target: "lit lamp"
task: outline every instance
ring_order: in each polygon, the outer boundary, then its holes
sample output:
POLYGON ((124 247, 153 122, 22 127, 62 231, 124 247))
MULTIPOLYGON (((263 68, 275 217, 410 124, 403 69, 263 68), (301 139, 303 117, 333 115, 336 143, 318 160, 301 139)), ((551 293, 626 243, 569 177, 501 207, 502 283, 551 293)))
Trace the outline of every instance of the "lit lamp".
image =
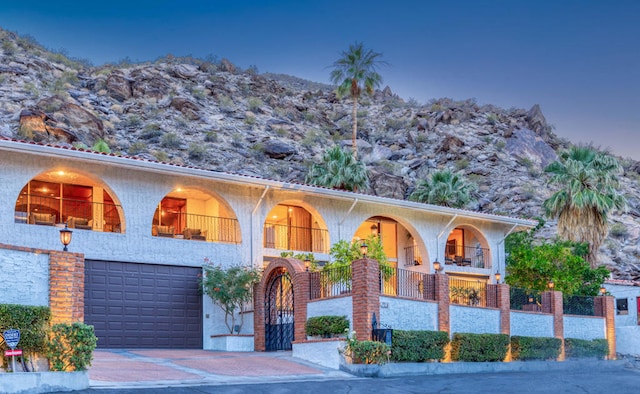
POLYGON ((554 282, 552 281, 554 280, 549 280, 548 284, 548 288, 551 290, 553 290, 555 286, 554 282))
POLYGON ((311 263, 309 259, 308 258, 304 260, 304 264, 306 272, 307 270, 308 272, 310 267, 310 263, 311 263))
POLYGON ((378 233, 378 226, 375 224, 373 224, 370 228, 372 236, 373 235, 377 235, 378 233))
POLYGON ((442 268, 440 262, 436 260, 432 263, 433 265, 433 267, 436 273, 438 273, 441 269, 442 268))
POLYGON ((494 276, 495 276, 495 280, 498 285, 500 283, 501 275, 499 271, 497 272, 496 272, 494 276))
POLYGON ((363 258, 367 258, 368 248, 368 247, 365 241, 363 241, 360 247, 360 251, 363 257, 363 258))
POLYGON ((601 295, 603 296, 605 295, 607 291, 605 287, 603 286, 601 286, 599 290, 601 295))
POLYGON ((66 223, 65 224, 65 228, 60 230, 60 240, 63 245, 64 246, 63 251, 68 251, 67 247, 70 243, 72 238, 72 231, 68 229, 68 227, 66 223))

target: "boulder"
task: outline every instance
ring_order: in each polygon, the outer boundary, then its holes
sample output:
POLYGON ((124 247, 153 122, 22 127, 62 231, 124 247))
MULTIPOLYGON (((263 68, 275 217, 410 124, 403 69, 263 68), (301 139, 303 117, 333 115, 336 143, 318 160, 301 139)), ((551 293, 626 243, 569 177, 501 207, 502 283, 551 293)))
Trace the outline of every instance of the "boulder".
POLYGON ((292 144, 286 141, 278 139, 268 139, 264 144, 264 153, 268 156, 274 159, 283 159, 287 157, 296 153, 297 151, 296 147, 292 144))
POLYGON ((191 79, 195 77, 198 73, 198 69, 195 65, 185 64, 178 64, 173 67, 170 71, 170 75, 174 76, 174 77, 182 79, 191 79))
POLYGON ((200 118, 198 113, 200 109, 198 105, 189 100, 185 98, 179 97, 175 97, 171 100, 170 107, 174 108, 184 114, 188 119, 192 120, 196 120, 200 118))
POLYGON ((131 81, 124 77, 123 75, 115 73, 111 73, 106 81, 106 86, 108 94, 114 99, 121 102, 126 100, 132 97, 131 81))

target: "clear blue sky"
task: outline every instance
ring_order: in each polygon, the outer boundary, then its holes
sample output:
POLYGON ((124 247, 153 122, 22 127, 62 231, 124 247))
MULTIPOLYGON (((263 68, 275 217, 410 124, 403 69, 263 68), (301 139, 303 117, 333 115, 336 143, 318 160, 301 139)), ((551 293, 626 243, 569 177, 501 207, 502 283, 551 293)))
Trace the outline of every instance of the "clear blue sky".
POLYGON ((328 82, 329 66, 349 44, 359 41, 383 55, 390 65, 381 70, 385 84, 405 99, 412 97, 423 103, 433 98, 448 97, 456 99, 476 98, 480 104, 491 103, 505 108, 516 107, 528 109, 537 102, 558 135, 574 142, 590 142, 624 156, 640 159, 640 1, 631 0, 601 1, 577 0, 513 0, 405 1, 358 0, 206 1, 185 0, 179 1, 61 1, 1 0, 0 5, 0 27, 30 35, 48 48, 65 49, 70 56, 89 59, 95 64, 117 61, 127 57, 133 60, 152 60, 165 54, 225 57, 243 68, 254 65, 262 72, 285 73, 320 82, 328 82))

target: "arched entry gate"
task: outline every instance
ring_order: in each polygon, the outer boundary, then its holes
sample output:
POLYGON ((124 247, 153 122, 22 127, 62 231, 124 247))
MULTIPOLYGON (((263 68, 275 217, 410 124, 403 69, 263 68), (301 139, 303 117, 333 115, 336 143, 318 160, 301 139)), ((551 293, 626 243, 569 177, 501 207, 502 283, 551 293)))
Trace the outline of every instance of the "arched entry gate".
POLYGON ((281 268, 274 272, 266 287, 265 298, 265 351, 291 350, 293 345, 291 343, 294 339, 294 296, 292 283, 290 274, 285 268, 281 268))

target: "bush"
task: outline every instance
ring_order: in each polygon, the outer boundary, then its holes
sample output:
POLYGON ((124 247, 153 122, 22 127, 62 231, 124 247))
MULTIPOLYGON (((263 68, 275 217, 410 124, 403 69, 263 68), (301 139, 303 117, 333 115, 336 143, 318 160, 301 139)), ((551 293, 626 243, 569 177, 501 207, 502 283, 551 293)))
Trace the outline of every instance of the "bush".
POLYGON ((490 362, 503 361, 507 353, 509 342, 509 336, 506 334, 483 334, 461 333, 455 333, 451 342, 451 356, 453 361, 484 362, 490 362))
POLYGON ((182 143, 178 135, 172 132, 169 132, 163 136, 161 141, 161 145, 166 148, 180 148, 182 144, 182 143))
POLYGON ((389 357, 391 350, 389 346, 382 342, 366 340, 364 341, 360 341, 354 338, 355 332, 352 332, 347 338, 346 345, 343 352, 346 357, 350 357, 353 364, 377 364, 382 365, 389 361, 389 357))
POLYGON ((445 353, 444 348, 449 342, 449 336, 447 332, 441 331, 415 331, 393 330, 392 347, 391 360, 396 361, 425 362, 431 360, 439 360, 444 358, 445 353))
POLYGON ((551 360, 555 359, 559 356, 562 342, 560 338, 541 337, 513 336, 511 339, 511 353, 513 360, 551 360))
POLYGON ((607 339, 601 339, 587 340, 572 338, 565 338, 565 353, 567 358, 579 358, 594 357, 601 359, 608 355, 609 350, 607 339))
POLYGON ((95 335, 93 326, 83 324, 78 322, 71 324, 57 324, 52 327, 50 337, 47 354, 50 364, 51 371, 85 371, 91 364, 94 349, 96 348, 97 338, 95 335))
POLYGON ((344 334, 349 328, 349 322, 346 316, 319 316, 315 317, 312 317, 307 320, 305 327, 306 335, 311 336, 320 336, 324 338, 329 338, 338 335, 344 334))
MULTIPOLYGON (((31 354, 44 352, 46 344, 47 332, 51 315, 49 307, 43 306, 30 306, 10 304, 0 304, 0 332, 10 329, 20 329, 20 339, 18 347, 23 350, 24 358, 27 358, 31 354)), ((1 349, 6 350, 9 348, 3 340, 1 349)), ((6 360, 8 359, 3 357, 3 366, 6 366, 6 360)))

